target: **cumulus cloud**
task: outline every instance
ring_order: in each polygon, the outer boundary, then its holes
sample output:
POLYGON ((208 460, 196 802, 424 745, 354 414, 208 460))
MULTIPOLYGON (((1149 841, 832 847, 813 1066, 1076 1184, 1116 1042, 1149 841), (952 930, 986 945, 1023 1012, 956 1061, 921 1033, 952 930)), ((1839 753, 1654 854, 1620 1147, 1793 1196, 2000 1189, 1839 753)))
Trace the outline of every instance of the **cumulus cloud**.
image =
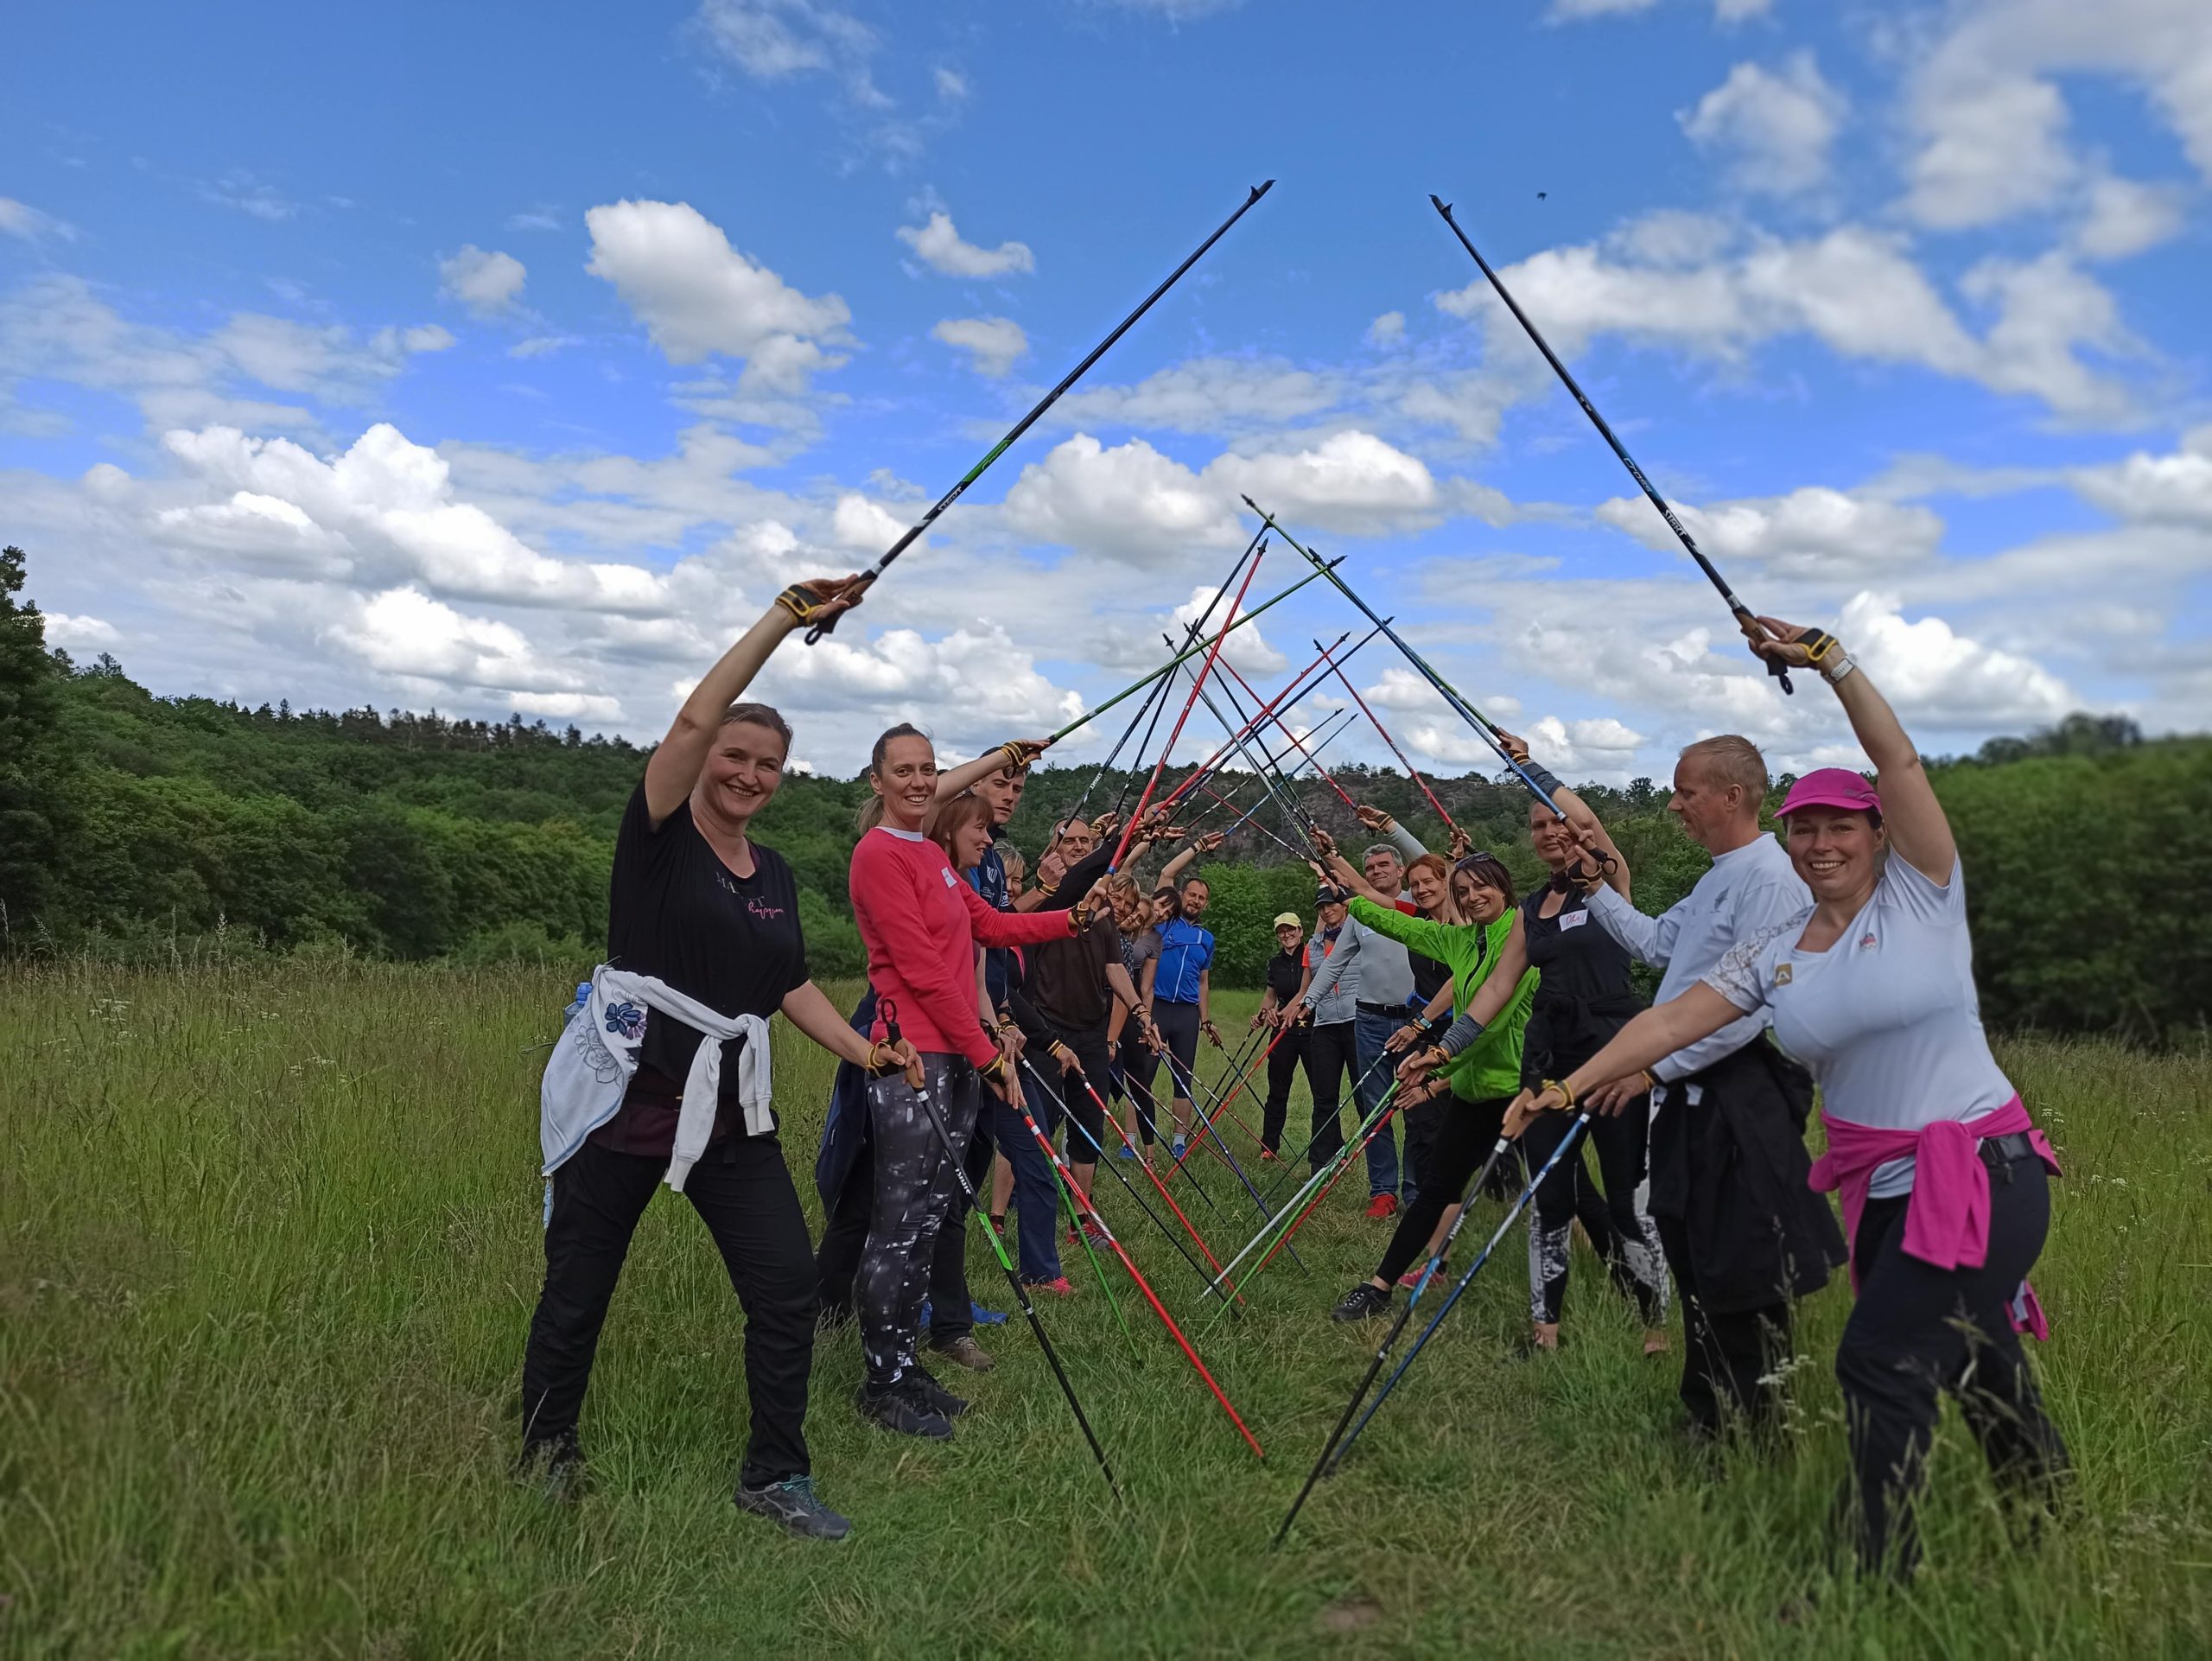
POLYGON ((1846 99, 1822 76, 1810 50, 1793 54, 1776 73, 1751 62, 1737 63, 1723 82, 1679 118, 1687 135, 1701 148, 1725 156, 1734 182, 1746 190, 1787 197, 1816 189, 1827 180, 1830 150, 1846 111, 1846 99))
POLYGON ((990 250, 966 242, 959 234, 948 211, 932 211, 923 226, 899 227, 895 234, 925 264, 942 275, 970 279, 986 279, 1034 272, 1034 257, 1030 248, 1021 242, 1008 240, 990 250))
MULTIPOLYGON (((2071 476, 2075 490, 2087 500, 2123 519, 2141 522, 2195 527, 2212 532, 2212 424, 2187 433, 2177 452, 2159 456, 2139 451, 2118 464, 2077 469, 2071 476)), ((2207 550, 2206 564, 2212 564, 2212 550, 2207 550)))
POLYGON ((573 678, 539 659, 522 632, 505 623, 465 614, 409 587, 386 590, 361 601, 348 620, 328 628, 326 638, 374 668, 389 674, 503 691, 520 690, 557 691, 573 689, 573 678))
POLYGON ((1297 366, 1285 360, 1205 357, 1181 360, 1132 385, 1105 385, 1073 392, 1054 409, 1052 418, 1068 425, 1119 427, 1210 435, 1278 426, 1304 419, 1334 407, 1345 396, 1345 385, 1335 375, 1297 366))
POLYGON ((1370 324, 1364 336, 1370 344, 1380 347, 1393 347, 1402 340, 1405 333, 1407 321, 1403 311, 1393 310, 1379 315, 1370 324))
POLYGON ((2073 245, 2085 258, 2107 261, 2128 258, 2171 239, 2182 228, 2185 213, 2185 191, 2174 185, 2148 183, 2101 174, 2088 188, 2081 221, 2073 235, 2073 245))
MULTIPOLYGON (((1725 568, 1756 566, 1797 576, 1846 580, 1920 563, 1934 555, 1942 540, 1944 522, 1931 509, 1822 487, 1803 487, 1780 497, 1718 502, 1701 506, 1679 501, 1672 503, 1679 518, 1702 550, 1725 568)), ((1610 499, 1597 509, 1598 517, 1660 551, 1678 551, 1681 544, 1649 501, 1640 496, 1610 499)))
POLYGON ((988 379, 1002 379, 1010 373, 1015 363, 1028 353, 1028 339, 1019 325, 1005 317, 993 316, 941 320, 931 331, 935 339, 969 353, 975 371, 988 379))
POLYGON ((1355 534, 1376 534, 1385 529, 1432 523, 1440 516, 1438 483, 1422 461, 1370 433, 1346 430, 1301 450, 1224 455, 1207 467, 1205 477, 1209 483, 1216 480, 1239 497, 1247 494, 1284 521, 1355 534))
MULTIPOLYGON (((1291 668, 1290 660, 1263 637, 1264 624, 1255 621, 1228 634, 1221 646, 1221 658, 1247 676, 1275 675, 1291 668)), ((1201 583, 1192 589, 1189 600, 1173 612, 1173 629, 1165 632, 1179 650, 1190 642, 1189 629, 1211 610, 1199 639, 1214 634, 1232 620, 1227 600, 1216 605, 1217 589, 1201 583)), ((1248 592, 1247 603, 1256 603, 1255 596, 1248 592)))
POLYGON ((841 366, 846 360, 823 348, 849 344, 850 309, 836 294, 810 297, 732 247, 722 230, 686 203, 627 200, 590 208, 585 216, 593 249, 586 270, 612 283, 656 345, 673 364, 696 364, 716 353, 745 360, 741 391, 791 394, 804 391, 814 372, 841 366))
POLYGON ((865 645, 835 635, 806 652, 779 653, 761 678, 772 692, 785 689, 816 708, 851 710, 881 725, 908 719, 942 737, 1052 731, 1083 712, 1079 696, 1057 688, 1035 668, 1032 652, 1017 646, 1001 627, 958 629, 934 642, 912 628, 892 628, 865 645))
POLYGON ((48 646, 84 650, 110 650, 121 644, 121 633, 111 623, 95 616, 49 611, 44 614, 44 636, 48 646))
POLYGON ((493 316, 511 309, 520 296, 527 274, 523 263, 505 252, 483 251, 471 243, 440 263, 441 290, 447 296, 459 301, 479 316, 493 316))
POLYGON ((1905 620, 1899 595, 1870 590, 1858 595, 1844 607, 1838 633, 1907 721, 1921 721, 1943 728, 2034 725, 2050 722, 2083 703, 2065 683, 2031 660, 1963 636, 1939 616, 1905 620))
POLYGON ((0 196, 0 234, 11 235, 32 243, 48 239, 64 241, 74 240, 76 234, 74 227, 51 215, 13 198, 0 196))
MULTIPOLYGON (((1808 239, 1760 237, 1694 264, 1614 256, 1593 244, 1544 250, 1501 275, 1562 354, 1578 353, 1597 334, 1613 334, 1735 362, 1767 340, 1807 334, 1844 357, 1916 366, 2041 400, 2060 416, 2087 422, 2128 419, 2135 401, 2126 384, 2092 367, 2081 353, 2137 353, 2107 291, 2056 251, 2029 262, 1986 260, 1961 284, 1965 296, 1996 315, 1987 331, 1976 337, 1922 271, 1901 239, 1849 225, 1808 239)), ((1481 320, 1507 362, 1529 362, 1535 356, 1484 282, 1437 296, 1446 313, 1481 320)))

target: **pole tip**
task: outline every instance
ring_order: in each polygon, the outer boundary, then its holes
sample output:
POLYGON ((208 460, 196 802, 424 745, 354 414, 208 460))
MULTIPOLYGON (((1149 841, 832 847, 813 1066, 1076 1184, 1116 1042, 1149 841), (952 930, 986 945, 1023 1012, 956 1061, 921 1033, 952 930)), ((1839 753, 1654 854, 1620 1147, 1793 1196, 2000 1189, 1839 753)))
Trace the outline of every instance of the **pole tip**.
POLYGON ((1271 189, 1276 181, 1272 177, 1250 188, 1250 200, 1255 201, 1271 189))
POLYGON ((1436 193, 1429 193, 1429 199, 1433 206, 1440 214, 1448 219, 1452 212, 1452 205, 1445 202, 1436 193))

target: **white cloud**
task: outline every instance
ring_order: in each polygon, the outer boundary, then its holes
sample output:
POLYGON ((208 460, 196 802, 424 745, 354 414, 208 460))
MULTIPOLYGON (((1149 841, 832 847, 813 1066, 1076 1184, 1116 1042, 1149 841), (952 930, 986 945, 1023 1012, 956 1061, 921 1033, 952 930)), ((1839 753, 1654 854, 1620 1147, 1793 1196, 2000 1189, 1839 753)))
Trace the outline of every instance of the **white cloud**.
MULTIPOLYGON (((1228 634, 1220 646, 1221 658, 1246 676, 1278 675, 1292 667, 1290 660, 1263 637, 1263 625, 1255 621, 1228 634)), ((1227 599, 1215 605, 1217 589, 1201 583, 1192 589, 1189 600, 1173 612, 1174 627, 1159 644, 1163 652, 1171 640, 1178 650, 1190 643, 1189 630, 1211 607, 1211 613, 1199 638, 1216 633, 1232 620, 1227 599)), ((1256 577, 1254 589, 1246 592, 1247 605, 1257 603, 1262 594, 1256 577)), ((1192 667, 1202 664, 1203 658, 1192 659, 1192 667)), ((1155 652, 1154 661, 1164 661, 1155 652)))
POLYGON ((2018 212, 2053 203, 2074 176, 2075 164, 2066 143, 2068 112, 2056 87, 2026 77, 1976 74, 1962 85, 1925 76, 1916 96, 1916 123, 1923 143, 1909 166, 1905 211, 1921 224, 1940 230, 1960 230, 1993 223, 2018 212))
POLYGON ((1406 328, 1406 318, 1403 311, 1393 310, 1379 315, 1368 328, 1365 337, 1369 344, 1381 347, 1395 346, 1403 339, 1406 328))
POLYGON ((1440 516, 1439 488, 1427 467, 1418 459, 1368 432, 1346 430, 1300 451, 1222 455, 1205 469, 1205 479, 1238 497, 1248 493, 1283 522, 1355 534, 1376 534, 1385 529, 1432 523, 1440 516))
POLYGON ((832 513, 831 535, 837 545, 855 551, 878 554, 893 544, 906 530, 908 524, 855 491, 840 494, 832 513))
POLYGON ((1637 13, 1649 10, 1657 3, 1657 0, 1553 0, 1546 21, 1555 22, 1580 21, 1593 17, 1637 13))
POLYGON ((384 673, 495 690, 574 690, 574 676, 541 661, 520 631, 504 622, 467 615, 410 587, 383 591, 361 601, 350 619, 327 630, 328 640, 384 673))
POLYGON ((1138 438, 1108 449, 1089 434, 1079 432, 1024 469, 1005 497, 1005 518, 1020 535, 1082 549, 1141 566, 1160 567, 1179 561, 1193 550, 1240 545, 1243 539, 1230 497, 1203 485, 1198 475, 1138 438))
MULTIPOLYGON (((2199 427, 2185 436, 2178 452, 2160 456, 2138 452, 2120 463, 2077 470, 2072 476, 2075 489, 2087 500, 2122 518, 2139 522, 2189 526, 2212 531, 2212 425, 2199 427)), ((2212 549, 2206 550, 2205 565, 2212 568, 2212 549)))
POLYGON ((538 335, 525 338, 508 348, 507 355, 512 358, 527 360, 548 355, 583 343, 579 337, 563 335, 538 335))
POLYGON ((447 296, 459 301, 479 316, 493 316, 513 307, 524 285, 527 272, 522 262, 505 252, 483 251, 471 243, 440 263, 441 290, 447 296))
POLYGON ((47 239, 73 241, 77 235, 75 228, 64 221, 11 197, 0 196, 0 232, 33 242, 47 239))
MULTIPOLYGON (((879 43, 874 31, 853 16, 811 0, 703 0, 695 21, 719 54, 757 80, 773 80, 815 71, 830 71, 865 84, 868 63, 879 43)), ((882 96, 869 86, 861 99, 882 96)))
POLYGON ((1735 65, 1724 82, 1679 118, 1687 135, 1701 148, 1726 155, 1732 178, 1743 189, 1783 196, 1801 194, 1817 188, 1827 180, 1830 150, 1847 110, 1846 99, 1821 75, 1812 53, 1808 49, 1791 54, 1777 74, 1749 61, 1735 65))
POLYGON ((53 612, 44 614, 44 634, 48 646, 68 648, 109 650, 121 644, 122 635, 113 625, 97 616, 53 612))
POLYGON ((1738 23, 1756 16, 1764 16, 1770 10, 1773 0, 1714 0, 1715 22, 1724 25, 1738 23))
POLYGON ((299 205, 281 194, 274 187, 246 170, 232 169, 215 181, 202 182, 199 188, 201 199, 270 223, 281 223, 297 216, 299 205))
POLYGON ((1056 687, 1035 668, 1032 653, 1016 646, 1001 627, 961 628, 934 642, 911 628, 891 628, 865 645, 837 634, 805 651, 779 653, 760 678, 772 698, 785 688, 814 707, 862 712, 878 728, 909 719, 940 738, 1001 738, 1052 731, 1082 712, 1080 697, 1056 687))
POLYGON ((513 231, 543 232, 557 232, 564 228, 562 212, 556 207, 542 205, 537 207, 511 214, 505 223, 505 228, 513 231))
POLYGON ((931 213, 925 226, 899 227, 894 234, 927 265, 942 275, 970 279, 984 279, 1034 272, 1034 257, 1027 245, 1014 240, 1004 241, 995 249, 987 249, 967 242, 960 236, 949 213, 938 209, 931 213))
MULTIPOLYGON (((1778 498, 1751 499, 1698 506, 1675 500, 1675 512, 1702 550, 1726 570, 1742 564, 1804 577, 1846 581, 1922 563, 1934 555, 1942 540, 1944 522, 1929 508, 1818 487, 1803 487, 1778 498)), ((1658 551, 1677 551, 1681 544, 1649 501, 1640 495, 1611 499, 1597 508, 1597 516, 1658 551)))
POLYGON ((1618 780, 1633 773, 1636 754, 1647 741, 1646 736, 1611 716, 1567 720, 1548 714, 1534 722, 1522 735, 1529 741, 1533 756, 1554 770, 1570 769, 1576 778, 1618 780))
POLYGON ((1014 322, 1000 315, 942 320, 931 330, 934 339, 969 353, 976 372, 988 379, 1002 379, 1011 372, 1014 364, 1029 352, 1026 333, 1014 322))
POLYGON ((2102 261, 2128 258, 2171 239, 2183 227, 2187 194, 2179 186, 2148 183, 2103 174, 2088 186, 2082 220, 2074 233, 2074 245, 2084 257, 2102 261))
POLYGON ((670 362, 696 364, 716 353, 746 360, 740 391, 786 394, 803 392, 815 371, 838 366, 846 360, 823 349, 849 344, 849 309, 836 294, 810 297, 732 247, 723 232, 687 203, 626 200, 593 207, 585 214, 593 249, 586 270, 611 283, 670 362))
POLYGON ((937 93, 940 99, 950 103, 963 101, 969 95, 969 88, 967 80, 959 72, 948 67, 939 66, 933 71, 933 80, 937 93))
POLYGON ((1337 377, 1295 366, 1285 360, 1210 357, 1184 360, 1130 385, 1105 385, 1073 392, 1054 409, 1054 418, 1070 425, 1093 425, 1212 435, 1249 429, 1277 427, 1328 410, 1343 399, 1348 389, 1337 377))
POLYGON ((1901 600, 1894 593, 1860 593, 1844 607, 1837 633, 1905 719, 1947 728, 2024 726, 2045 723, 2082 706, 2082 701, 2065 683, 2030 659, 1959 635, 1945 620, 1931 615, 1910 623, 1901 614, 1901 600))
MULTIPOLYGON (((2078 420, 2124 419, 2134 403, 2126 385, 2092 369, 2077 353, 2083 346, 2107 353, 2134 353, 2107 292, 2056 252, 2022 265, 1987 260, 1961 285, 1967 296, 1998 313, 1986 335, 1974 337, 1911 258, 1903 239, 1847 225, 1809 239, 1762 238, 1695 266, 1610 258, 1593 244, 1548 249, 1500 274, 1561 355, 1573 355, 1598 334, 1611 333, 1735 362, 1767 340, 1806 333, 1842 356, 1913 366, 2044 400, 2057 415, 2078 420)), ((1535 354, 1483 281, 1436 297, 1442 310, 1483 320, 1494 348, 1503 341, 1503 362, 1533 362, 1535 354)))

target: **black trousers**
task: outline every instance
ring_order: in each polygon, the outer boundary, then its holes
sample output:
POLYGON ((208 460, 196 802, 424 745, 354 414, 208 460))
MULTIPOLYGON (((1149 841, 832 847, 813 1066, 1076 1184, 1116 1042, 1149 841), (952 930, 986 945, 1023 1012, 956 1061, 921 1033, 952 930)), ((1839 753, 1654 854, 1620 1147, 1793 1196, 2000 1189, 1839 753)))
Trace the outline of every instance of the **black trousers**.
MULTIPOLYGON (((1645 1174, 1649 1127, 1649 1097, 1639 1097, 1618 1117, 1595 1116, 1580 1140, 1536 1189, 1529 1249, 1532 1321, 1549 1325, 1561 1320, 1568 1282, 1570 1224, 1579 1218, 1617 1288, 1634 1301, 1646 1326, 1657 1326, 1665 1317, 1667 1281, 1660 1239, 1654 1220, 1637 1207, 1637 1195, 1645 1174), (1584 1147, 1596 1152, 1603 1195, 1588 1180, 1584 1147)), ((1541 1169, 1575 1122, 1573 1114, 1543 1114, 1530 1124, 1519 1143, 1529 1173, 1541 1169)))
POLYGON ((1268 1092, 1263 1107, 1262 1144, 1270 1151, 1280 1153, 1290 1095, 1298 1069, 1306 1056, 1307 1034, 1303 1028, 1294 1027, 1282 1032, 1268 1055, 1268 1092))
POLYGON ((1440 1130, 1446 1108, 1445 1102, 1431 1099, 1403 1110, 1399 1116, 1405 1124, 1401 1197, 1404 1204, 1410 1206, 1418 1197, 1421 1189, 1428 1184, 1432 1150, 1440 1130))
POLYGON ((1127 1099, 1135 1108, 1136 1128, 1141 1142, 1148 1148, 1155 1140, 1155 1104, 1152 1086, 1160 1062, 1144 1041, 1134 1019, 1125 1024, 1115 1051, 1114 1086, 1110 1093, 1127 1099))
MULTIPOLYGON (((874 1214, 874 1142, 865 1138, 829 1213, 815 1259, 821 1308, 837 1316, 849 1318, 854 1311, 854 1284, 874 1214)), ((939 1348, 973 1333, 972 1301, 966 1267, 968 1206, 964 1194, 955 1193, 953 1211, 938 1234, 931 1257, 929 1341, 939 1348)), ((963 1162, 971 1184, 981 1192, 992 1162, 994 1145, 986 1115, 980 1117, 963 1162)))
POLYGON ((1910 1575, 1919 1556, 1915 1509, 1943 1391, 1955 1396, 2001 1489, 2047 1492, 2069 1466, 2065 1447, 2046 1412, 2009 1314, 2009 1302, 2043 1247, 2050 1218, 2048 1174, 2032 1154, 1992 1172, 1989 1246, 1982 1268, 1946 1270, 1909 1256, 1901 1248, 1909 1195, 1867 1202, 1853 1244, 1859 1292, 1838 1347, 1835 1367, 1847 1405, 1860 1564, 1910 1575))
POLYGON ((1084 1079, 1067 1076, 1048 1053, 1031 1053, 1024 1059, 1043 1075, 1076 1123, 1067 1130, 1063 1155, 1069 1163, 1089 1165, 1114 1152, 1106 1135, 1103 1111, 1090 1090, 1103 1092, 1111 1073, 1111 1057, 1103 1020, 1090 1028, 1065 1027, 1048 1019, 1046 1025, 1077 1057, 1084 1079), (1084 1087, 1087 1078, 1092 1089, 1084 1087))
MULTIPOLYGON (((810 1471, 804 1432, 816 1314, 815 1270, 800 1204, 776 1137, 737 1137, 715 1143, 688 1174, 683 1192, 719 1249, 746 1319, 743 1361, 751 1423, 740 1480, 754 1488, 810 1471)), ((602 1326, 634 1229, 667 1169, 667 1158, 615 1153, 588 1142, 553 1174, 551 1209, 544 1235, 546 1274, 529 1333, 522 1378, 522 1416, 525 1447, 574 1437, 602 1326)))
POLYGON ((1312 1025, 1306 1031, 1304 1060, 1312 1098, 1313 1137, 1308 1153, 1310 1168, 1317 1171, 1346 1145, 1338 1111, 1346 1079, 1357 1078, 1354 1021, 1312 1025))
MULTIPOLYGON (((1773 1372, 1775 1362, 1790 1352, 1793 1306, 1786 1300, 1746 1310, 1723 1313, 1708 1309, 1700 1297, 1687 1226, 1680 1218, 1661 1216, 1654 1218, 1682 1307, 1685 1342, 1679 1394, 1694 1429, 1717 1436, 1734 1420, 1760 1430, 1777 1420, 1783 1399, 1782 1384, 1760 1382, 1773 1372)), ((1667 1111, 1682 1111, 1682 1103, 1670 1104, 1667 1111)))
POLYGON ((1198 1004, 1157 999, 1153 1009, 1154 1022, 1166 1045, 1171 1061, 1168 1070, 1170 1095, 1176 1100, 1188 1101, 1186 1081, 1192 1077, 1200 1034, 1200 1020, 1198 1004))
POLYGON ((1447 1207, 1459 1203, 1469 1183, 1498 1141, 1510 1098, 1497 1098, 1469 1103, 1452 1097, 1440 1103, 1440 1117, 1426 1174, 1413 1200, 1405 1206, 1376 1273, 1387 1285, 1395 1281, 1424 1256, 1430 1236, 1447 1207))

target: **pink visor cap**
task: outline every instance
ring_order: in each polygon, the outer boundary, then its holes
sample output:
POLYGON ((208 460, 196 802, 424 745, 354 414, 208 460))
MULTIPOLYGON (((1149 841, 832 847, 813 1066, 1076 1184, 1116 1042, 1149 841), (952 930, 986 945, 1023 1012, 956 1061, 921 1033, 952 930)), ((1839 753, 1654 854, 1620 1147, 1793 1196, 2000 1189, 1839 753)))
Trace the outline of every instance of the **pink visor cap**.
POLYGON ((1777 816, 1784 818, 1803 808, 1822 807, 1843 811, 1880 811, 1879 796, 1861 774, 1846 767, 1819 768, 1796 780, 1777 816))

